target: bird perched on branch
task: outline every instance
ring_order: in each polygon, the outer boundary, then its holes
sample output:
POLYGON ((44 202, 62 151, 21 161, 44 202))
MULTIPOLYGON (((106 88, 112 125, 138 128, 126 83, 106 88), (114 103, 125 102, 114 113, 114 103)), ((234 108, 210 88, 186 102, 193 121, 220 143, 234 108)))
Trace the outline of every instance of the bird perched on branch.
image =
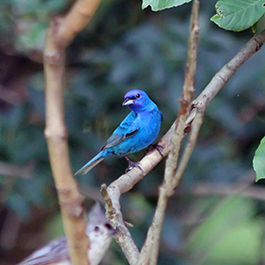
POLYGON ((98 164, 106 157, 113 155, 124 156, 129 163, 128 170, 137 165, 137 163, 130 161, 126 154, 137 152, 151 145, 156 138, 159 132, 163 116, 156 105, 148 96, 144 91, 138 90, 130 90, 124 97, 123 106, 128 106, 132 110, 113 133, 102 148, 100 152, 79 170, 74 174, 85 174, 98 164))
MULTIPOLYGON (((88 222, 86 230, 86 233, 89 238, 90 242, 90 249, 88 249, 88 258, 90 262, 90 265, 98 265, 104 256, 109 247, 112 237, 115 231, 108 222, 103 211, 98 203, 96 203, 88 214, 88 222)), ((34 253, 17 265, 72 265, 69 254, 67 246, 67 237, 61 237, 50 242, 50 243, 36 251, 34 253)))

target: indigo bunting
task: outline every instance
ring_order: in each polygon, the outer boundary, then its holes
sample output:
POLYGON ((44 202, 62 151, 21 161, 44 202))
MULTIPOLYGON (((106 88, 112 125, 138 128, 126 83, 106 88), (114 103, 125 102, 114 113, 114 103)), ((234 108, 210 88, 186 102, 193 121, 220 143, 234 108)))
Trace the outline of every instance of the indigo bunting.
MULTIPOLYGON (((88 223, 86 233, 89 238, 90 242, 90 248, 87 255, 91 265, 98 265, 102 259, 109 247, 112 237, 116 230, 111 227, 106 218, 105 215, 100 206, 98 202, 91 210, 88 214, 88 223)), ((27 258, 17 265, 72 265, 67 247, 67 241, 66 237, 62 237, 52 241, 48 244, 35 252, 27 258)))
POLYGON ((106 157, 113 155, 124 156, 129 163, 129 169, 138 164, 133 162, 125 155, 128 154, 137 152, 151 145, 156 138, 159 132, 163 115, 159 110, 157 106, 148 96, 144 91, 138 90, 132 90, 127 92, 124 98, 123 106, 128 106, 132 110, 113 133, 97 155, 74 174, 85 174, 98 164, 106 157))

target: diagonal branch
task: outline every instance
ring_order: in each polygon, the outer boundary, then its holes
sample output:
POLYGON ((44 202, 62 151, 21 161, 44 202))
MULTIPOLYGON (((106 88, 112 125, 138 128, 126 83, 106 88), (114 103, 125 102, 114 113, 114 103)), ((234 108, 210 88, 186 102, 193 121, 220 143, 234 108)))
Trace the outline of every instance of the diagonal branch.
MULTIPOLYGON (((205 109, 216 95, 236 71, 254 54, 259 51, 265 41, 265 30, 263 32, 254 36, 231 61, 226 65, 215 75, 207 86, 197 98, 192 102, 190 107, 191 111, 187 116, 185 121, 185 125, 181 124, 181 134, 180 139, 184 135, 183 131, 189 129, 197 115, 199 115, 198 122, 194 130, 199 130, 201 121, 203 117, 203 113, 205 109)), ((113 202, 113 209, 109 212, 109 216, 111 224, 116 227, 122 227, 127 229, 122 219, 122 215, 120 209, 119 199, 122 193, 124 193, 128 191, 147 174, 150 170, 158 164, 162 159, 161 155, 155 150, 151 151, 140 162, 141 171, 136 168, 133 169, 128 173, 121 176, 106 189, 105 195, 108 195, 108 200, 113 202), (113 210, 116 214, 113 215, 113 210)), ((167 156, 169 152, 169 149, 172 136, 179 127, 179 120, 176 120, 166 134, 157 143, 163 147, 163 155, 167 156)), ((127 251, 126 240, 124 241, 120 240, 119 243, 123 250, 127 251)), ((175 178, 175 185, 178 185, 179 176, 178 174, 182 173, 181 165, 179 173, 173 175, 175 178)), ((125 252, 125 254, 130 264, 134 264, 131 259, 131 253, 125 252)), ((144 246, 139 257, 141 258, 146 255, 147 252, 142 251, 147 247, 144 246)), ((186 160, 185 155, 181 161, 180 165, 186 160)), ((190 151, 186 148, 187 158, 190 151)), ((138 256, 138 249, 134 256, 138 256)), ((149 241, 146 240, 145 244, 149 244, 149 241)), ((141 265, 146 263, 139 262, 141 265)), ((176 166, 173 171, 175 173, 176 166)), ((132 246, 132 250, 136 247, 132 246)), ((151 246, 147 246, 149 250, 151 246)))
MULTIPOLYGON (((132 189, 134 185, 142 179, 147 173, 153 169, 162 158, 160 153, 154 148, 151 152, 147 153, 147 155, 141 160, 139 165, 142 169, 141 171, 136 167, 127 173, 121 176, 116 180, 108 187, 104 184, 101 187, 101 192, 107 206, 107 216, 111 225, 115 228, 118 228, 119 232, 115 235, 115 239, 122 249, 130 265, 134 265, 138 264, 139 252, 133 241, 133 240, 123 220, 119 201, 121 194, 125 193, 132 189)), ((173 131, 176 126, 175 122, 166 134, 159 140, 158 145, 163 146, 163 152, 164 156, 168 155, 170 142, 171 135, 173 131)))
POLYGON ((206 108, 212 100, 216 95, 223 87, 238 69, 252 56, 261 49, 265 41, 265 30, 250 39, 247 43, 236 56, 229 61, 219 72, 217 72, 210 82, 202 92, 192 103, 194 107, 201 106, 206 108))

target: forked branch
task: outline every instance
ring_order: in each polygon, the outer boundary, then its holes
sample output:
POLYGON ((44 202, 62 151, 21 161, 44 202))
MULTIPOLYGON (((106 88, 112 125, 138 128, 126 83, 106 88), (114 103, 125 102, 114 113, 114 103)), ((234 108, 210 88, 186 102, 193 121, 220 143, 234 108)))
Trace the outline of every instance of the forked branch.
MULTIPOLYGON (((185 113, 185 109, 190 108, 184 121, 184 115, 175 121, 169 130, 160 140, 158 144, 164 147, 163 152, 164 158, 168 155, 170 148, 172 136, 178 131, 179 134, 177 138, 179 149, 180 143, 186 131, 191 129, 189 141, 185 149, 177 170, 177 161, 169 170, 174 173, 166 175, 168 176, 160 189, 160 194, 163 193, 161 198, 167 198, 174 192, 174 188, 177 186, 185 168, 196 142, 197 136, 201 126, 204 114, 206 108, 215 96, 238 69, 254 54, 261 48, 265 41, 265 30, 259 34, 255 35, 230 62, 221 69, 212 79, 207 86, 197 98, 189 104, 184 102, 185 107, 184 111, 180 111, 179 115, 185 113), (163 189, 169 179, 172 179, 173 185, 170 190, 163 189)), ((129 241, 116 239, 124 251, 127 258, 130 264, 148 264, 153 242, 147 239, 151 236, 148 235, 144 246, 139 257, 138 263, 135 263, 139 254, 137 248, 133 254, 126 249, 136 249, 130 234, 123 221, 119 201, 121 194, 127 192, 151 170, 158 163, 163 159, 158 151, 154 150, 146 155, 140 162, 141 171, 136 167, 129 172, 121 176, 108 187, 104 187, 104 199, 112 202, 111 210, 109 210, 109 219, 112 225, 116 227, 122 227, 121 232, 118 236, 124 239, 129 238, 129 241)), ((162 220, 160 212, 164 212, 166 203, 158 200, 158 205, 161 205, 160 210, 157 210, 157 216, 162 220)), ((152 264, 155 264, 157 256, 157 248, 152 257, 152 264)), ((188 84, 188 90, 183 90, 189 93, 193 91, 188 84)), ((179 155, 179 150, 175 149, 176 154, 179 155)), ((151 230, 147 233, 153 235, 151 230)), ((154 216, 153 223, 156 220, 154 216)))

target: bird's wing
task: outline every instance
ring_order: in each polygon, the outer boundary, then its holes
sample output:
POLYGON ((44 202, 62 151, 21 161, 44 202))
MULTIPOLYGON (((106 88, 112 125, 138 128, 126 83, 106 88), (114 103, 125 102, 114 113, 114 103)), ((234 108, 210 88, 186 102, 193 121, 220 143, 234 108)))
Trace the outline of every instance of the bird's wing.
POLYGON ((102 148, 101 150, 103 150, 107 148, 112 147, 122 142, 124 137, 123 135, 112 134, 111 137, 110 137, 102 148))
POLYGON ((67 241, 66 237, 62 237, 53 241, 47 245, 40 249, 35 252, 30 256, 17 265, 43 265, 52 264, 56 262, 62 261, 66 261, 70 259, 69 256, 67 245, 67 241))
POLYGON ((136 119, 137 115, 136 113, 132 111, 132 112, 128 114, 128 115, 122 122, 119 126, 113 133, 107 141, 105 145, 103 146, 101 150, 111 147, 115 146, 122 142, 128 138, 134 135, 138 131, 140 127, 138 126, 137 121, 136 119))

